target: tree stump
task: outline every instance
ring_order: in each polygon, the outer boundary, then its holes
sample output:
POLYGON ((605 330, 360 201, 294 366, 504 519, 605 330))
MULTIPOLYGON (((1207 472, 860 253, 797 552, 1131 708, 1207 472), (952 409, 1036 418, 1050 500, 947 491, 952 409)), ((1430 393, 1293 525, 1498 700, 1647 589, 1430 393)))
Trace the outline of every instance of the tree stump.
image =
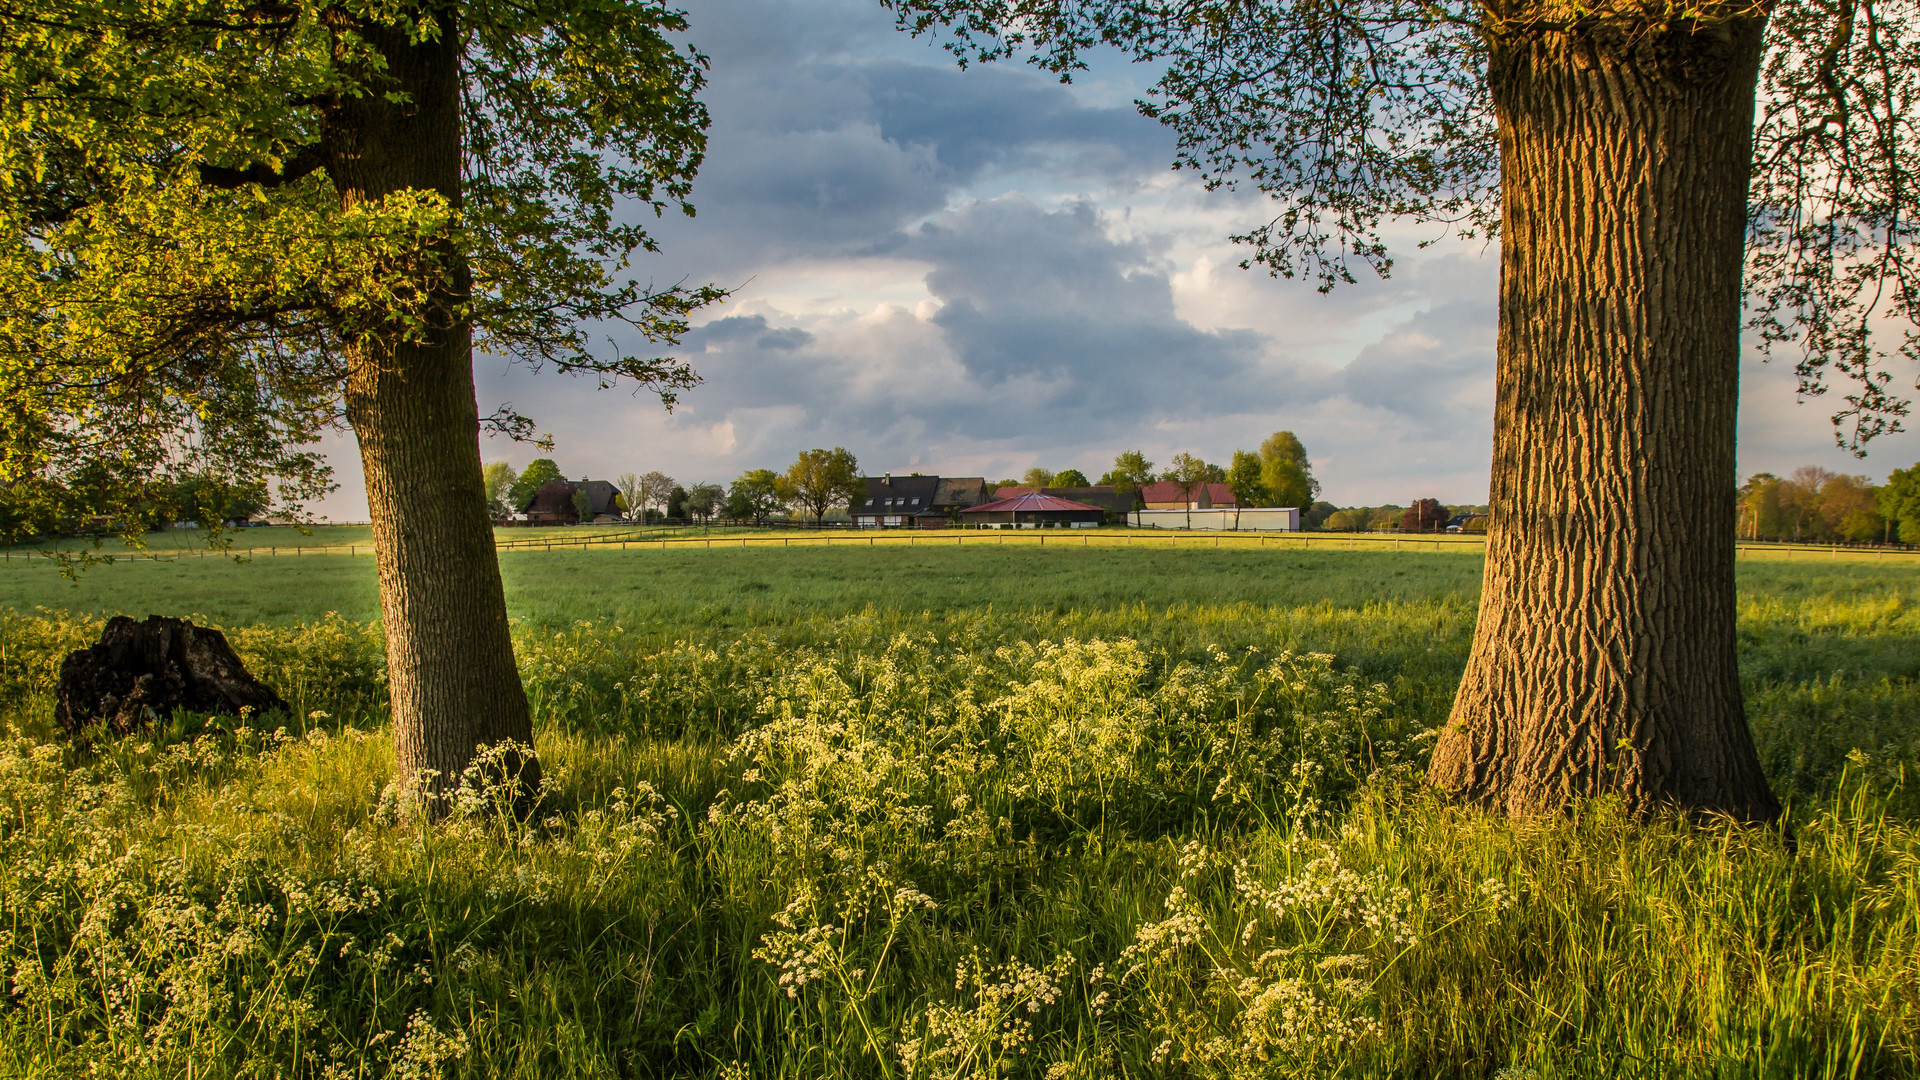
POLYGON ((243 712, 288 711, 288 705, 274 690, 250 675, 221 632, 178 619, 155 615, 141 622, 119 615, 108 622, 98 644, 70 653, 62 663, 56 701, 56 719, 70 737, 79 737, 95 726, 114 737, 141 730, 178 709, 210 714, 239 715, 243 712))

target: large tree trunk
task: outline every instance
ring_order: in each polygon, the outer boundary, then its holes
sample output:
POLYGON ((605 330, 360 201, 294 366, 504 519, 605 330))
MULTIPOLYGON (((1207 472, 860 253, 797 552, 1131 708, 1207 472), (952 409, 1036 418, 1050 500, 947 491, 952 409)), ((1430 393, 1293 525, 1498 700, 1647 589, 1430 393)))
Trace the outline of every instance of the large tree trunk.
MULTIPOLYGON (((431 327, 424 342, 393 337, 374 343, 357 358, 345 390, 348 418, 359 442, 377 558, 399 776, 405 781, 432 775, 423 794, 436 794, 471 764, 477 747, 508 741, 531 746, 531 717, 514 658, 480 462, 470 326, 461 310, 470 284, 465 266, 447 249, 436 253, 454 268, 431 288, 426 307, 431 327)), ((412 100, 398 105, 374 95, 336 111, 327 133, 330 171, 347 207, 406 189, 438 191, 459 205, 462 165, 458 34, 451 7, 442 7, 439 40, 413 44, 385 28, 361 28, 387 57, 389 76, 412 100)), ((500 764, 530 786, 537 781, 537 766, 512 754, 500 764)))
POLYGON ((1430 770, 1432 784, 1515 815, 1559 810, 1578 798, 1617 793, 1636 813, 1667 805, 1721 811, 1751 820, 1778 815, 1745 723, 1735 653, 1735 442, 1745 203, 1762 20, 1738 19, 1711 30, 1529 30, 1495 44, 1490 73, 1501 138, 1503 220, 1497 411, 1484 593, 1468 668, 1430 770))

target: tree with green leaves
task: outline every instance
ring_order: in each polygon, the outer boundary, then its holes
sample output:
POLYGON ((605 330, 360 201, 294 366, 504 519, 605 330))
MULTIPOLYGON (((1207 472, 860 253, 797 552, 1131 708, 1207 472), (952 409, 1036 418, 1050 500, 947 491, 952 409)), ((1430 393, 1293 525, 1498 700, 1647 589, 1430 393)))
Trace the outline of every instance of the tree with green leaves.
POLYGON ((1252 265, 1328 288, 1392 266, 1383 228, 1390 220, 1436 223, 1500 243, 1497 396, 1485 582, 1470 658, 1428 777, 1435 786, 1515 815, 1555 811, 1580 798, 1613 794, 1638 813, 1669 804, 1767 820, 1778 814, 1746 725, 1736 661, 1734 567, 1735 428, 1743 320, 1769 348, 1792 347, 1806 391, 1835 370, 1849 386, 1833 420, 1848 446, 1897 427, 1907 407, 1886 365, 1920 358, 1919 172, 1920 24, 1901 0, 1711 0, 1694 6, 1639 0, 1590 5, 1557 0, 1350 0, 883 0, 908 32, 941 34, 964 63, 1022 56, 1066 80, 1104 46, 1155 66, 1158 75, 1139 108, 1173 129, 1178 166, 1197 170, 1209 188, 1249 183, 1272 197, 1270 216, 1240 236, 1252 265))
POLYGON ((640 505, 643 521, 645 517, 645 510, 650 507, 659 507, 663 516, 670 516, 669 509, 672 493, 678 486, 673 478, 658 470, 652 470, 641 476, 639 480, 641 498, 640 505))
POLYGON ((538 491, 550 481, 562 478, 563 474, 555 461, 550 458, 536 458, 527 465, 507 487, 506 500, 511 511, 519 512, 524 510, 538 491))
POLYGON ((271 480, 289 510, 329 485, 313 440, 342 420, 355 434, 373 524, 399 774, 437 790, 459 776, 481 744, 530 742, 529 711, 514 661, 484 492, 477 437, 483 426, 530 438, 533 422, 506 409, 481 416, 471 368, 474 348, 609 384, 626 379, 670 397, 698 380, 683 362, 595 350, 587 327, 623 322, 645 340, 672 343, 693 310, 720 297, 714 289, 653 288, 626 274, 633 253, 652 249, 645 215, 683 209, 704 147, 703 58, 674 42, 687 26, 679 12, 651 0, 279 0, 39 0, 0 20, 0 93, 9 122, 0 138, 0 217, 8 237, 0 272, 0 482, 49 502, 89 468, 107 480, 88 492, 93 512, 117 520, 180 471, 271 480))
POLYGON ((591 524, 595 517, 592 506, 592 498, 584 489, 576 488, 570 498, 575 524, 591 524))
POLYGON ((509 505, 508 493, 516 482, 517 475, 509 462, 488 462, 483 469, 483 484, 489 516, 496 521, 507 519, 513 512, 509 505))
POLYGON ((1877 493, 1881 515, 1890 525, 1896 539, 1908 544, 1920 544, 1920 463, 1908 468, 1894 470, 1877 493))
POLYGON ((630 520, 637 518, 644 519, 644 493, 640 476, 630 471, 618 475, 613 482, 621 497, 623 514, 630 520))
POLYGON ((1090 486, 1090 482, 1081 470, 1070 468, 1052 475, 1049 486, 1059 488, 1090 486))
POLYGON ((1155 480, 1154 464, 1139 450, 1127 450, 1116 456, 1112 468, 1099 479, 1100 485, 1110 485, 1123 494, 1136 494, 1136 501, 1138 491, 1155 480))
POLYGON ((736 518, 751 520, 758 523, 781 509, 786 504, 781 494, 781 476, 770 469, 747 470, 734 481, 729 490, 729 513, 736 518))
POLYGON ((864 494, 865 486, 855 455, 838 446, 830 450, 816 448, 801 452, 780 480, 778 491, 783 502, 801 507, 818 522, 823 520, 828 510, 835 506, 849 505, 864 494))
POLYGON ((1213 479, 1214 467, 1189 452, 1181 452, 1174 456, 1164 478, 1178 485, 1183 495, 1187 528, 1193 527, 1191 515, 1198 493, 1213 479))
POLYGON ((1051 485, 1053 480, 1053 474, 1050 470, 1037 466, 1028 469, 1024 474, 1022 480, 1023 485, 1037 491, 1051 485))
POLYGON ((1262 481, 1274 506, 1302 508, 1303 512, 1311 506, 1320 489, 1319 483, 1313 478, 1309 459, 1302 443, 1291 431, 1277 431, 1263 441, 1259 451, 1262 481))
POLYGON ((1227 482, 1234 492, 1238 505, 1245 507, 1257 507, 1277 505, 1272 499, 1263 475, 1263 463, 1259 455, 1245 451, 1236 450, 1227 469, 1227 482))
POLYGON ((691 517, 707 524, 724 507, 726 494, 725 489, 714 483, 701 482, 688 489, 684 504, 687 512, 691 517))

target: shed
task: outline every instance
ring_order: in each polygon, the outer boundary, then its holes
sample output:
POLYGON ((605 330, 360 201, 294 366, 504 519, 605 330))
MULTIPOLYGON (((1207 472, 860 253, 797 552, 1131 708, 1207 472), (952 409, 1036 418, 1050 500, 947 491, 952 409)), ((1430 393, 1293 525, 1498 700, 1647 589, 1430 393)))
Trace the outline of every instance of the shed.
POLYGON ((1091 528, 1101 524, 1106 513, 1102 508, 1050 495, 1028 493, 1005 499, 1000 499, 960 511, 964 523, 986 528, 1091 528))

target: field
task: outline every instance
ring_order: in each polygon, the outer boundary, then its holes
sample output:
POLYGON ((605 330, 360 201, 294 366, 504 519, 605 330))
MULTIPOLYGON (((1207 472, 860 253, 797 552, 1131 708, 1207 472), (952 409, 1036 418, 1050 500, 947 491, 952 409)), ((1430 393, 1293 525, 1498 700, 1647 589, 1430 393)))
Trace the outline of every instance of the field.
POLYGON ((25 559, 0 564, 0 953, 12 990, 0 1012, 0 1071, 11 1076, 359 1076, 1092 1077, 1096 1076, 1759 1077, 1920 1075, 1920 712, 1920 560, 1767 556, 1740 563, 1742 665, 1755 736, 1790 821, 1777 831, 1680 820, 1632 824, 1601 803, 1566 819, 1510 824, 1426 796, 1416 778, 1464 663, 1482 564, 1474 548, 1418 551, 1049 543, 504 552, 501 557, 550 792, 524 825, 485 811, 495 793, 476 781, 451 823, 420 830, 394 813, 370 558, 340 554, 118 563, 65 582, 25 559), (59 658, 111 612, 193 614, 221 625, 297 714, 244 725, 179 717, 168 730, 77 753, 51 739, 51 686, 59 658))

